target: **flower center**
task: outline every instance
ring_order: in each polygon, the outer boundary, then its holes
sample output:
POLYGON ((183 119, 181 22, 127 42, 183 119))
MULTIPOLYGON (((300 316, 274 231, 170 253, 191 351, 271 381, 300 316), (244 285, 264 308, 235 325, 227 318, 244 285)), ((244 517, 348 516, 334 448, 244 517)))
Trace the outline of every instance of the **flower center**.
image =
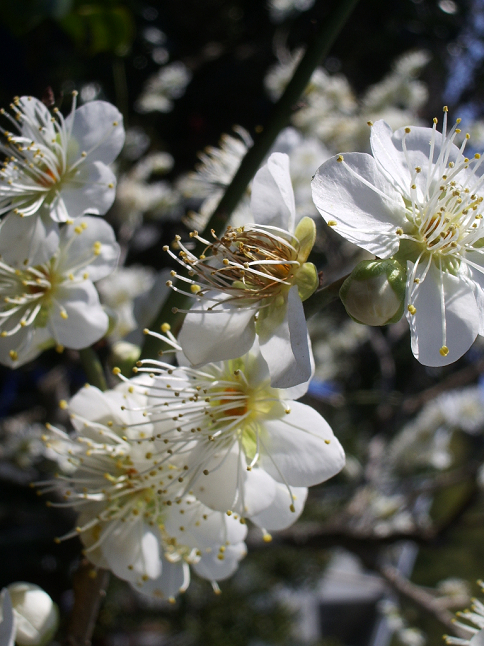
POLYGON ((233 228, 229 226, 223 236, 219 239, 212 230, 215 242, 211 243, 200 237, 196 231, 189 234, 206 245, 202 254, 197 258, 181 244, 179 236, 176 240, 180 247, 179 258, 174 257, 189 269, 189 276, 196 276, 202 285, 194 284, 191 279, 191 295, 203 296, 205 292, 215 289, 231 296, 234 303, 240 306, 276 297, 290 288, 294 282, 301 263, 298 259, 300 248, 298 239, 286 231, 272 227, 250 225, 245 227, 233 228))

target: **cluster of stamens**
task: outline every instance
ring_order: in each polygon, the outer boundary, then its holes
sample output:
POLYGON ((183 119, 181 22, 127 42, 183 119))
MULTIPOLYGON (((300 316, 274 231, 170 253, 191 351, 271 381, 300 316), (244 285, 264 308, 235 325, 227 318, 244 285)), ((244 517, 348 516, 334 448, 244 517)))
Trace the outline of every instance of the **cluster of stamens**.
MULTIPOLYGON (((45 326, 50 309, 54 307, 58 309, 61 318, 67 322, 68 314, 64 306, 56 298, 57 288, 66 281, 70 283, 81 282, 89 278, 89 273, 82 270, 89 266, 101 252, 102 244, 96 240, 91 249, 86 248, 85 258, 77 262, 76 266, 71 266, 68 275, 59 272, 57 268, 58 258, 55 254, 50 260, 43 264, 32 266, 27 258, 23 263, 21 268, 16 268, 0 260, 0 293, 4 300, 0 305, 0 338, 11 337, 24 328, 31 326, 45 326)), ((9 354, 12 361, 16 361, 22 348, 22 343, 27 343, 28 339, 24 338, 16 350, 10 350, 9 354)), ((89 226, 83 220, 74 230, 75 235, 80 235, 89 226)), ((71 236, 61 251, 66 255, 75 237, 71 236)), ((62 346, 58 344, 57 349, 62 352, 62 346)))
MULTIPOLYGON (((26 98, 28 102, 32 102, 32 109, 26 110, 19 97, 15 97, 10 107, 12 114, 1 108, 0 114, 4 116, 19 133, 14 133, 0 126, 4 139, 0 144, 0 151, 4 154, 5 158, 0 169, 0 215, 9 211, 13 211, 23 217, 34 214, 45 201, 51 202, 58 194, 64 181, 80 185, 84 183, 77 178, 80 166, 103 141, 98 141, 90 150, 82 151, 77 160, 72 163, 68 162, 69 144, 74 119, 68 124, 57 107, 52 110, 53 116, 38 108, 37 102, 31 97, 26 98)), ((77 92, 72 92, 73 98, 70 117, 76 109, 77 92)), ((119 122, 113 122, 113 127, 119 126, 119 122)), ((105 138, 109 137, 111 133, 107 130, 105 138)))
POLYGON ((178 256, 166 246, 164 248, 175 260, 188 270, 188 278, 180 275, 172 270, 172 276, 190 284, 190 293, 177 289, 170 280, 168 286, 189 296, 202 297, 207 291, 214 290, 230 295, 230 301, 242 305, 259 302, 276 297, 293 284, 294 277, 301 264, 298 260, 299 246, 298 240, 286 231, 273 227, 264 227, 260 225, 252 225, 233 229, 229 226, 223 236, 218 238, 212 229, 212 235, 216 241, 211 243, 194 231, 190 236, 206 246, 198 258, 184 246, 178 235, 175 242, 180 249, 178 256), (193 280, 195 275, 200 284, 193 280))
POLYGON ((436 137, 437 119, 434 119, 430 147, 429 164, 425 185, 418 189, 417 177, 422 171, 421 167, 413 168, 407 155, 406 138, 412 129, 406 128, 402 143, 411 175, 410 195, 411 203, 407 208, 407 216, 410 226, 408 231, 397 230, 397 234, 417 244, 423 254, 428 253, 438 262, 440 258, 453 256, 457 261, 462 260, 462 254, 469 250, 474 250, 473 245, 482 237, 481 222, 483 217, 480 211, 484 198, 478 194, 483 184, 482 174, 479 170, 483 161, 480 154, 475 154, 472 159, 464 156, 464 151, 470 137, 467 133, 455 161, 449 159, 454 150, 454 139, 460 132, 458 119, 451 130, 447 134, 447 108, 444 107, 443 140, 438 158, 433 162, 436 137))
MULTIPOLYGON (((137 432, 138 440, 128 439, 124 433, 129 432, 128 426, 113 420, 104 423, 91 421, 72 414, 89 432, 72 440, 60 430, 47 424, 48 433, 42 438, 49 447, 57 435, 72 445, 69 461, 77 470, 70 476, 56 475, 56 482, 39 483, 42 493, 58 491, 60 483, 64 502, 48 502, 47 506, 72 507, 82 513, 83 509, 91 510, 84 517, 84 522, 60 538, 56 542, 80 535, 84 537, 86 555, 99 548, 109 537, 110 531, 103 532, 107 525, 114 527, 119 523, 144 522, 159 529, 165 557, 173 563, 182 560, 190 564, 198 562, 202 554, 200 549, 187 546, 166 531, 164 524, 168 513, 180 520, 179 532, 189 531, 190 526, 199 527, 213 512, 200 505, 191 493, 182 493, 185 469, 172 461, 172 451, 158 449, 156 437, 144 438, 145 432, 137 432)), ((230 543, 226 542, 218 546, 219 560, 223 560, 224 547, 230 543)), ((146 574, 141 577, 140 585, 149 578, 146 574)), ((62 408, 67 408, 66 402, 61 402, 62 408)))

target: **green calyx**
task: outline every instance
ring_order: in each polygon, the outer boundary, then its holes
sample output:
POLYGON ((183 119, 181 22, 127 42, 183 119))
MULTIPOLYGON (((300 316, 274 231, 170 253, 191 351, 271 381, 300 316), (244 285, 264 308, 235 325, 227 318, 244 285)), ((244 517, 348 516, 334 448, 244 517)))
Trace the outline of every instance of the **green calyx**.
POLYGON ((292 278, 290 285, 283 285, 276 296, 272 297, 270 304, 259 310, 256 325, 256 332, 262 338, 266 338, 272 334, 275 328, 283 322, 286 314, 288 293, 293 285, 297 285, 299 298, 304 301, 310 297, 318 287, 319 281, 317 270, 314 264, 306 261, 310 254, 316 238, 316 227, 314 221, 308 217, 303 217, 297 226, 294 235, 299 244, 297 258, 300 265, 292 278))

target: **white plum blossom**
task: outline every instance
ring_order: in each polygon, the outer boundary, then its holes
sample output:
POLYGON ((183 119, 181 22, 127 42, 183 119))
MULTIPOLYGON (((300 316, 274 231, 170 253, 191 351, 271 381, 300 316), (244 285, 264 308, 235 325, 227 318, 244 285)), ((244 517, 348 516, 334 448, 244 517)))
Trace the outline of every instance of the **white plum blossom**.
POLYGON ((42 483, 44 492, 54 489, 63 492, 64 503, 51 503, 74 507, 79 513, 76 529, 61 538, 79 535, 85 547, 84 553, 94 565, 109 569, 119 577, 129 582, 139 591, 150 596, 172 600, 187 588, 190 578, 190 567, 201 576, 213 582, 231 576, 246 552, 244 540, 247 530, 244 519, 208 509, 192 495, 183 493, 185 470, 172 456, 170 445, 154 435, 152 426, 139 409, 145 399, 137 390, 134 381, 127 386, 122 384, 115 390, 103 392, 89 385, 77 393, 69 404, 61 402, 62 407, 68 409, 77 434, 73 438, 49 425, 45 440, 51 445, 51 438, 61 436, 72 464, 78 468, 71 474, 58 477, 56 483, 42 483))
POLYGON ((335 156, 320 167, 313 181, 313 198, 318 209, 328 224, 348 240, 380 258, 394 258, 407 269, 407 279, 405 309, 411 332, 412 350, 416 358, 426 366, 440 366, 454 362, 466 352, 478 334, 484 333, 484 271, 482 218, 484 194, 480 154, 468 159, 464 153, 467 137, 459 148, 454 143, 460 119, 447 133, 447 109, 444 108, 443 133, 437 132, 435 118, 433 128, 405 127, 393 132, 385 122, 379 121, 371 127, 371 144, 373 155, 354 153, 335 156))
MULTIPOLYGON (((186 490, 192 492, 202 503, 215 510, 232 512, 248 518, 266 529, 280 529, 294 522, 303 509, 307 487, 323 482, 338 473, 344 466, 344 452, 327 422, 313 408, 292 400, 306 393, 307 383, 286 390, 272 389, 267 365, 256 344, 245 356, 232 360, 211 363, 198 370, 184 364, 177 368, 161 360, 143 360, 137 363, 139 374, 148 373, 153 382, 142 391, 147 400, 143 413, 152 424, 155 437, 168 443, 174 460, 183 465, 186 490)), ((179 350, 174 338, 150 333, 179 350)), ((185 359, 179 354, 179 362, 185 359)))
POLYGON ((92 283, 111 273, 117 264, 119 250, 112 228, 101 218, 84 216, 60 227, 54 222, 48 234, 57 242, 55 251, 47 255, 48 236, 40 218, 33 218, 35 236, 18 245, 15 244, 19 232, 26 221, 11 213, 2 223, 0 230, 0 292, 2 296, 0 303, 0 362, 13 367, 17 367, 34 358, 45 348, 56 345, 60 351, 64 347, 79 349, 89 346, 104 335, 108 327, 108 317, 101 306, 96 288, 92 283))
POLYGON ((63 222, 87 213, 104 215, 114 201, 116 178, 109 165, 117 157, 124 143, 124 131, 121 114, 112 104, 102 101, 92 101, 76 109, 76 92, 74 95, 71 112, 65 119, 56 107, 52 114, 41 101, 32 97, 16 97, 10 107, 12 114, 2 110, 1 114, 10 122, 13 131, 1 128, 4 138, 0 151, 7 156, 0 171, 0 214, 12 211, 23 216, 30 216, 37 213, 42 206, 54 221, 63 222))
POLYGON ((190 236, 207 246, 199 258, 177 240, 181 250, 178 258, 166 245, 165 249, 187 269, 191 278, 179 277, 190 285, 190 295, 198 300, 188 313, 179 336, 179 341, 187 358, 194 364, 236 358, 245 354, 251 347, 257 334, 261 352, 269 367, 272 387, 287 388, 307 381, 311 374, 311 356, 302 301, 309 297, 319 285, 316 267, 307 261, 315 239, 315 223, 308 217, 297 222, 294 198, 289 171, 289 160, 286 154, 273 153, 266 164, 257 173, 253 181, 251 200, 251 209, 254 223, 235 228, 229 227, 223 235, 212 243, 200 237, 195 230, 190 236))

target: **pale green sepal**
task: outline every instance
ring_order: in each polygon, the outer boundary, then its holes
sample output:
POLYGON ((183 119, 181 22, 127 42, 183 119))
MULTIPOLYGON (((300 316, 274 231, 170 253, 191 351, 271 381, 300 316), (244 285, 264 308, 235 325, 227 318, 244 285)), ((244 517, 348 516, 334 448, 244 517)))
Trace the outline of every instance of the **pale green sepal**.
POLYGON ((406 270, 395 258, 391 259, 363 261, 358 264, 343 284, 340 290, 340 297, 349 316, 354 320, 359 323, 375 326, 381 326, 397 322, 403 316, 404 308, 406 281, 406 270))
POLYGON ((313 294, 319 285, 319 279, 317 269, 313 263, 304 263, 299 269, 295 277, 294 284, 296 284, 298 288, 298 293, 300 298, 303 302, 313 294))
POLYGON ((316 237, 316 226, 314 220, 311 218, 306 216, 301 219, 296 228, 294 234, 299 242, 299 251, 297 260, 302 264, 306 261, 314 245, 316 237))
POLYGON ((256 332, 261 339, 266 339, 271 336, 276 328, 283 322, 286 315, 287 307, 287 293, 285 299, 281 294, 275 299, 273 299, 270 306, 261 308, 258 313, 258 317, 256 321, 256 332))

